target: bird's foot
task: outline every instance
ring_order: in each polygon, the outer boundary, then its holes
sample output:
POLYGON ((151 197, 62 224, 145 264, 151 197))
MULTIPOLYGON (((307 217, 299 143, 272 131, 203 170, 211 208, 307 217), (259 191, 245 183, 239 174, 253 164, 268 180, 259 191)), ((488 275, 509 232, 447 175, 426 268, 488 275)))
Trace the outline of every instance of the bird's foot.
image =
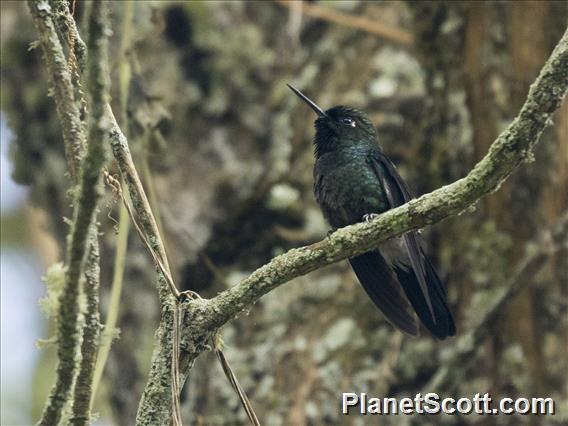
POLYGON ((331 229, 327 232, 326 237, 327 238, 329 239, 333 234, 334 233, 337 231, 337 228, 333 228, 331 229))
POLYGON ((365 222, 369 222, 373 220, 379 216, 379 214, 375 213, 371 213, 369 214, 365 214, 363 217, 363 221, 365 222))

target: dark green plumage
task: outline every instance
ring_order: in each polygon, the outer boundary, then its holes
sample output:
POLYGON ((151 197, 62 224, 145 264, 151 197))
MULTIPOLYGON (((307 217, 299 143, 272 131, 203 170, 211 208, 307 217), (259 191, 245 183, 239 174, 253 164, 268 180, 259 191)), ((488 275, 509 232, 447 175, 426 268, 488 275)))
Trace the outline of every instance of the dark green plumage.
MULTIPOLYGON (((288 86, 318 114, 315 124, 314 150, 316 161, 314 169, 314 194, 326 219, 334 229, 362 221, 370 215, 378 214, 403 204, 411 199, 411 194, 392 163, 379 148, 376 129, 364 113, 354 108, 343 106, 337 106, 325 111, 296 89, 288 86)), ((420 246, 418 235, 413 231, 401 237, 379 244, 376 249, 349 260, 359 280, 369 296, 390 322, 403 331, 412 335, 420 334, 415 313, 434 336, 442 339, 455 334, 455 324, 446 303, 445 290, 431 263, 420 246)))

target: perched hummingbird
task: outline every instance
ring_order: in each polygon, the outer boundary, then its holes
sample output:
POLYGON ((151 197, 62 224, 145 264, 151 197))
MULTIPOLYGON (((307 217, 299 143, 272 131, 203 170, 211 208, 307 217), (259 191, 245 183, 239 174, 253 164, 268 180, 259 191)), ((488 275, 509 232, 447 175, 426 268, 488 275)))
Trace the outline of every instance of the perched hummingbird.
MULTIPOLYGON (((345 106, 336 106, 325 111, 297 89, 288 84, 290 89, 311 107, 316 112, 314 146, 315 157, 314 176, 314 189, 315 197, 327 221, 335 229, 370 219, 379 214, 408 202, 412 197, 408 188, 389 159, 380 149, 376 129, 366 115, 357 109, 345 106)), ((419 335, 419 326, 415 312, 427 329, 439 340, 456 333, 454 321, 446 303, 445 289, 432 264, 422 249, 417 232, 408 232, 404 236, 380 243, 376 249, 349 259, 352 268, 370 298, 392 324, 410 335, 419 335)))

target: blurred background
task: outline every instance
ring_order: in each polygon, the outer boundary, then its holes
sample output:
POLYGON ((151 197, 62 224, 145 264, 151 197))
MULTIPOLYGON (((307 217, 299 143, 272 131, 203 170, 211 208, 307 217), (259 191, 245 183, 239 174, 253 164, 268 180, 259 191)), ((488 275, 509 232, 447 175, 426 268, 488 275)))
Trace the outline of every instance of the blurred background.
MULTIPOLYGON (((142 2, 110 2, 113 31, 110 56, 113 108, 128 134, 134 157, 159 218, 177 283, 210 298, 280 253, 324 238, 328 229, 312 196, 313 114, 285 85, 292 82, 325 109, 340 103, 366 110, 377 127, 383 147, 418 196, 464 176, 518 112, 535 77, 567 26, 567 2, 317 2, 192 2, 146 1, 142 2)), ((456 338, 437 342, 427 334, 414 340, 392 329, 363 292, 345 261, 291 281, 267 295, 247 313, 223 329, 227 356, 264 424, 361 424, 370 419, 339 416, 341 391, 366 392, 375 396, 412 396, 423 389, 457 397, 489 392, 494 396, 551 396, 558 402, 554 417, 442 417, 420 419, 420 423, 545 424, 568 422, 568 270, 565 251, 549 260, 528 289, 508 303, 471 360, 456 370, 440 390, 427 387, 434 374, 456 351, 456 338)), ((38 419, 55 370, 54 346, 37 347, 37 340, 51 338, 54 326, 42 315, 38 302, 46 290, 41 280, 50 265, 62 259, 71 201, 61 133, 40 49, 30 48, 37 35, 24 2, 1 1, 1 154, 2 424, 30 424, 38 419)), ((536 161, 523 165, 495 194, 483 199, 473 210, 424 230, 428 250, 446 284, 460 336, 469 330, 510 278, 529 244, 568 208, 568 107, 566 101, 534 151, 536 161)), ((118 323, 121 335, 113 344, 95 404, 99 424, 132 424, 145 382, 159 310, 152 263, 134 232, 129 237, 118 323)), ((183 419, 190 424, 246 424, 246 417, 212 353, 200 356, 183 391, 183 419)), ((101 209, 102 315, 107 316, 117 237, 118 203, 109 192, 101 209)), ((384 418, 371 421, 398 425, 404 418, 384 418)), ((84 3, 76 2, 75 17, 81 23, 84 3)))

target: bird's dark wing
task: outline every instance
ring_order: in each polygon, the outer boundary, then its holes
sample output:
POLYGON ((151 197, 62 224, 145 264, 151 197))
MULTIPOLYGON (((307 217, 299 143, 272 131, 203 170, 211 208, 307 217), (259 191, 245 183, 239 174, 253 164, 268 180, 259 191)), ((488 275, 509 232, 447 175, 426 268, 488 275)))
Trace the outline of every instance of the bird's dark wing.
POLYGON ((413 313, 409 302, 402 291, 401 286, 397 281, 391 269, 378 250, 374 250, 350 259, 348 259, 357 277, 368 295, 371 299, 384 315, 394 326, 407 333, 414 336, 419 336, 419 327, 416 319, 416 315, 413 313), (377 283, 382 283, 378 287, 377 283))
MULTIPOLYGON (((412 231, 405 234, 403 238, 406 246, 410 265, 398 264, 393 266, 399 280, 408 298, 425 326, 436 336, 440 338, 455 334, 455 326, 450 312, 445 301, 446 297, 444 288, 431 263, 420 246, 416 232, 412 231)), ((391 162, 384 154, 377 150, 369 156, 370 166, 377 176, 385 192, 391 208, 397 207, 411 200, 411 193, 391 162)))

